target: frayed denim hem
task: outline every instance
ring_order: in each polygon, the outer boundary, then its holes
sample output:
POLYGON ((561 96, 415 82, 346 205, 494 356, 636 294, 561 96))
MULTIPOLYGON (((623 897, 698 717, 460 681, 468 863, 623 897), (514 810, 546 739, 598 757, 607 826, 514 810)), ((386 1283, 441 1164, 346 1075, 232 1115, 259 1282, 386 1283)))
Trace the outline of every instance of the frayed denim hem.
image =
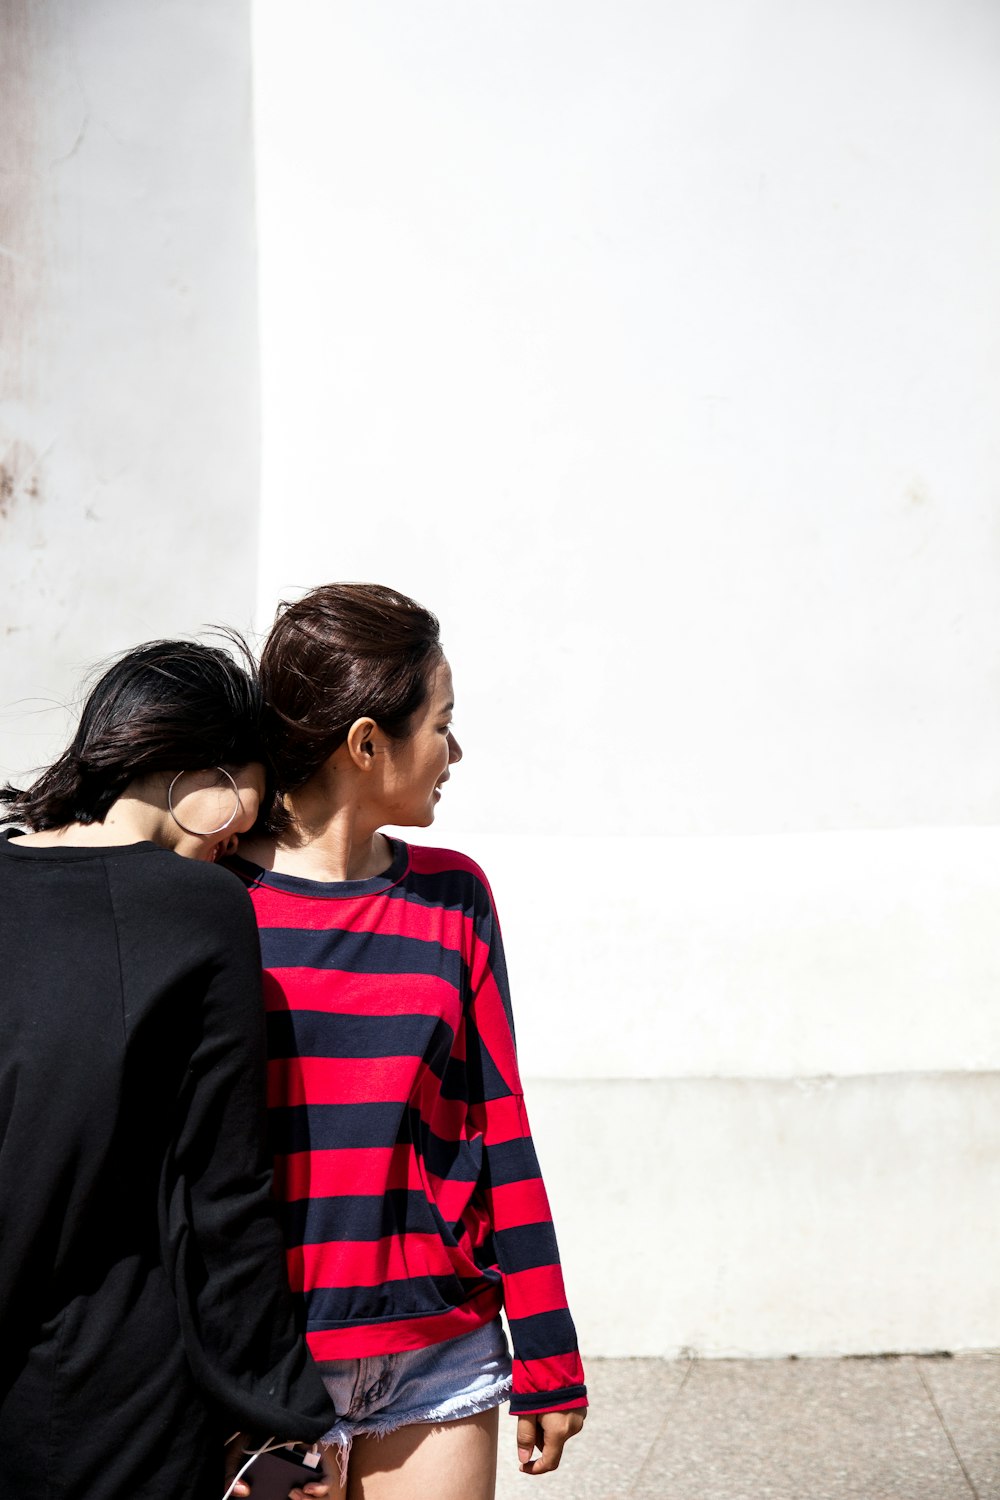
POLYGON ((337 1457, 342 1487, 346 1486, 349 1456, 354 1438, 364 1436, 384 1437, 407 1425, 441 1425, 489 1410, 509 1399, 512 1389, 512 1377, 506 1377, 487 1389, 473 1392, 459 1399, 451 1399, 446 1407, 441 1404, 405 1412, 393 1412, 380 1416, 371 1416, 355 1421, 339 1421, 319 1440, 325 1448, 338 1447, 337 1457))

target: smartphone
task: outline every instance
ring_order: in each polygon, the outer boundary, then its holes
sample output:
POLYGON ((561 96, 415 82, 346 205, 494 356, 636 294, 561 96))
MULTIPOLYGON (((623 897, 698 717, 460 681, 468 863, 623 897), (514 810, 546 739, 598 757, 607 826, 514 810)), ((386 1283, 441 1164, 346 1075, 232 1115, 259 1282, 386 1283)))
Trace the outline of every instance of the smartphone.
POLYGON ((286 1500, 290 1490, 318 1480, 322 1481, 325 1477, 319 1453, 309 1453, 287 1447, 282 1447, 260 1455, 243 1475, 243 1479, 249 1484, 253 1500, 286 1500))

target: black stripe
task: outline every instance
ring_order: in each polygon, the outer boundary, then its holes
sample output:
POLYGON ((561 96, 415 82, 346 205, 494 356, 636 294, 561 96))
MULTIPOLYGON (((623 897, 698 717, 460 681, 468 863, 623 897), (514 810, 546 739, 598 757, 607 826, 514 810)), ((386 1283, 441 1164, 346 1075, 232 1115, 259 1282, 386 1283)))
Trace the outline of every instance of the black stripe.
POLYGON ((479 1181, 482 1168, 482 1146, 480 1136, 473 1140, 447 1141, 425 1128, 420 1120, 420 1130, 418 1136, 417 1153, 423 1160, 430 1172, 436 1176, 454 1182, 462 1181, 473 1184, 479 1181))
POLYGON ((545 1266, 559 1264, 558 1249, 554 1230, 551 1222, 540 1222, 496 1231, 495 1235, 501 1267, 508 1273, 545 1266))
MULTIPOLYGON (((373 1287, 322 1287, 311 1290, 306 1299, 308 1324, 311 1329, 331 1324, 360 1324, 416 1316, 427 1316, 449 1311, 465 1304, 492 1283, 487 1277, 463 1278, 455 1275, 417 1277, 392 1281, 373 1287)), ((500 1280, 497 1274, 492 1279, 493 1284, 500 1280)))
POLYGON ((273 1107, 268 1110, 268 1125, 272 1151, 276 1154, 291 1154, 311 1149, 322 1150, 342 1148, 386 1147, 409 1139, 409 1107, 404 1103, 390 1101, 377 1103, 317 1104, 273 1107))
POLYGON ((467 1067, 466 1061, 449 1057, 441 1074, 441 1095, 444 1099, 462 1102, 468 1105, 470 1096, 467 1067))
POLYGON ((439 942, 390 934, 325 929, 317 930, 262 927, 260 933, 263 967, 267 969, 298 967, 320 970, 338 970, 356 974, 428 975, 441 978, 461 992, 467 986, 466 967, 459 952, 442 946, 439 942))
POLYGON ((272 1108, 268 1111, 271 1145, 274 1155, 285 1155, 310 1150, 390 1148, 397 1144, 411 1144, 433 1175, 453 1181, 478 1182, 482 1169, 482 1137, 452 1141, 434 1134, 417 1111, 402 1102, 336 1105, 303 1105, 272 1108))
POLYGON ((495 1272, 499 1275, 497 1248, 494 1232, 491 1230, 480 1245, 474 1251, 475 1262, 484 1275, 491 1276, 495 1272))
POLYGON ((407 1056, 426 1060, 438 1077, 442 1077, 454 1044, 454 1032, 445 1020, 436 1016, 415 1014, 381 1016, 332 1013, 308 1009, 269 1012, 267 1016, 267 1041, 269 1057, 387 1058, 407 1056))
POLYGON ((587 1385, 579 1384, 546 1392, 530 1393, 513 1395, 510 1400, 510 1411, 512 1415, 529 1414, 536 1411, 546 1411, 551 1409, 553 1405, 563 1405, 569 1402, 585 1398, 587 1394, 587 1385))
POLYGON ((486 1153, 484 1180, 486 1184, 496 1187, 537 1178, 541 1176, 533 1144, 530 1138, 523 1137, 489 1146, 486 1153))
POLYGON ((422 1192, 404 1189, 391 1189, 383 1195, 350 1195, 304 1199, 278 1204, 286 1245, 293 1246, 331 1241, 371 1241, 390 1236, 401 1237, 408 1233, 432 1234, 454 1244, 454 1237, 435 1207, 422 1192))
POLYGON ((467 1088, 472 1097, 479 1102, 508 1097, 512 1090, 512 1081, 504 1078, 482 1039, 475 1022, 474 1013, 470 1007, 466 1017, 467 1088))
POLYGON ((568 1309, 563 1308, 519 1318, 509 1318, 511 1337, 518 1358, 522 1360, 541 1360, 578 1351, 575 1328, 568 1309))
POLYGON ((390 899, 402 899, 411 901, 416 905, 459 912, 471 922, 478 939, 488 943, 494 923, 489 895, 480 880, 470 871, 459 869, 444 870, 437 872, 418 872, 411 868, 402 882, 393 887, 387 894, 390 899))

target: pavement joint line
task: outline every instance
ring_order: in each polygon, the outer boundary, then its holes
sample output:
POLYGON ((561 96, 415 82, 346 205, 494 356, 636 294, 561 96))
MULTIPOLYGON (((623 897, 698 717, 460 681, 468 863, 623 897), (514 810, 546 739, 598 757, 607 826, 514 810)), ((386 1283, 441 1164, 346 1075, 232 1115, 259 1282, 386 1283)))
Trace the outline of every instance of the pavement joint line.
POLYGON ((690 1356, 683 1376, 679 1384, 670 1397, 667 1404, 660 1427, 656 1431, 650 1443, 647 1454, 635 1475, 627 1493, 632 1496, 650 1462, 651 1457, 656 1445, 666 1428, 673 1405, 677 1402, 688 1380, 696 1361, 695 1356, 690 1356))
POLYGON ((917 1364, 918 1375, 946 1436, 967 1483, 974 1500, 980 1500, 979 1493, 964 1462, 931 1387, 925 1375, 922 1362, 918 1359, 917 1364))

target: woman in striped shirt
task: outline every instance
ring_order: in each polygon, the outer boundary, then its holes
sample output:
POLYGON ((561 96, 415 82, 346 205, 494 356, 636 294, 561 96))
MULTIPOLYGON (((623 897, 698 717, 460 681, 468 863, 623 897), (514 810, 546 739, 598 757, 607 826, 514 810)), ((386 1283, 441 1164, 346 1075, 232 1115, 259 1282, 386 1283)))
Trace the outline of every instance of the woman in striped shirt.
POLYGON ((292 1289, 301 1299, 309 1345, 341 1417, 325 1439, 338 1450, 342 1497, 386 1500, 432 1493, 440 1500, 490 1500, 494 1493, 499 1403, 509 1397, 522 1469, 537 1476, 557 1467, 565 1442, 581 1428, 588 1400, 549 1210, 529 1131, 520 1084, 500 933, 488 883, 472 860, 448 851, 408 845, 381 832, 383 826, 428 826, 460 750, 452 729, 453 689, 435 618, 412 600, 377 585, 329 585, 281 609, 261 657, 262 684, 273 715, 269 748, 279 787, 265 831, 244 842, 234 867, 247 884, 261 931, 268 1029, 271 1132, 292 1289), (505 1307, 513 1346, 512 1362, 499 1316, 505 1307))

